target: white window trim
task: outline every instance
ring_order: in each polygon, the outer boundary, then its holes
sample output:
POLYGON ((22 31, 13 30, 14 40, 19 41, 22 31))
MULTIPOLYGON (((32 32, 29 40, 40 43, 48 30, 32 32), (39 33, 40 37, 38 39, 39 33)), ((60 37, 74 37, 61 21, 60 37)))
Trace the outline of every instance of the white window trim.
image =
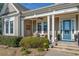
MULTIPOLYGON (((75 35, 76 27, 76 18, 75 17, 65 18, 64 19, 63 17, 59 19, 59 30, 61 31, 60 23, 61 21, 71 19, 69 20, 74 20, 74 33, 75 35)), ((71 36, 72 41, 74 41, 74 37, 72 37, 71 36)), ((62 37, 62 41, 63 39, 63 33, 61 33, 62 37)), ((73 36, 72 31, 71 34, 73 36)), ((72 26, 72 25, 71 24, 71 26, 72 26)))
POLYGON ((10 36, 14 35, 15 31, 14 30, 14 25, 15 27, 14 23, 14 19, 16 18, 12 17, 10 17, 6 18, 5 18, 4 22, 6 23, 7 20, 9 20, 9 28, 8 26, 9 30, 8 29, 9 33, 6 33, 6 24, 4 24, 4 35, 12 35, 10 36), (13 21, 13 33, 10 33, 10 21, 13 21), (7 18, 11 18, 9 19, 7 18))
MULTIPOLYGON (((40 21, 38 22, 37 23, 37 30, 39 34, 45 34, 44 31, 44 22, 48 22, 46 21, 40 21), (41 32, 38 31, 38 23, 41 23, 41 32)), ((48 28, 48 24, 47 27, 48 28)), ((49 29, 47 29, 47 30, 48 30, 49 29)))

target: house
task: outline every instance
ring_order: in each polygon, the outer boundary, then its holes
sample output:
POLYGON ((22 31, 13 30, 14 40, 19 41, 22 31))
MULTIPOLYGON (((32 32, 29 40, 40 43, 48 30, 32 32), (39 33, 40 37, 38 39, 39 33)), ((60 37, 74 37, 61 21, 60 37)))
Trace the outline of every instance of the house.
POLYGON ((22 14, 23 11, 26 11, 30 9, 27 9, 18 3, 17 4, 15 3, 5 3, 1 11, 2 20, 3 22, 3 27, 2 25, 3 29, 3 35, 12 36, 20 36, 21 34, 21 21, 23 17, 22 14))
POLYGON ((58 34, 60 34, 61 38, 61 40, 66 41, 75 41, 75 35, 78 34, 79 28, 79 4, 77 3, 68 3, 56 4, 40 8, 32 10, 26 9, 21 6, 19 5, 21 4, 10 3, 12 4, 8 3, 10 4, 5 4, 2 10, 1 14, 3 22, 3 35, 12 36, 35 36, 39 34, 41 36, 47 36, 50 42, 53 43, 57 37, 58 34))

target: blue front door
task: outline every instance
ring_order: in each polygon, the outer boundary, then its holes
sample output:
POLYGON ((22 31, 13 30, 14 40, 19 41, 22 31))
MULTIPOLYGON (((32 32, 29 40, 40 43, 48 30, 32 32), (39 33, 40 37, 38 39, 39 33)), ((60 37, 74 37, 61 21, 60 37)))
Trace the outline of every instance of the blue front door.
POLYGON ((62 29, 63 34, 63 38, 62 39, 66 41, 71 41, 71 20, 63 20, 63 31, 62 29))

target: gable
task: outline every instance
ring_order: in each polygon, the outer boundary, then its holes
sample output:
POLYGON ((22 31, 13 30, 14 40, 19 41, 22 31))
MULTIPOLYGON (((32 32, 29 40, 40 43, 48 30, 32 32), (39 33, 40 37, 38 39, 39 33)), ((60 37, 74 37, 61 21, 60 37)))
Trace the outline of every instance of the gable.
POLYGON ((7 7, 8 8, 8 12, 15 12, 17 10, 12 6, 13 5, 9 3, 7 7))
POLYGON ((5 3, 1 11, 1 15, 5 15, 13 13, 18 11, 14 5, 10 3, 5 3))

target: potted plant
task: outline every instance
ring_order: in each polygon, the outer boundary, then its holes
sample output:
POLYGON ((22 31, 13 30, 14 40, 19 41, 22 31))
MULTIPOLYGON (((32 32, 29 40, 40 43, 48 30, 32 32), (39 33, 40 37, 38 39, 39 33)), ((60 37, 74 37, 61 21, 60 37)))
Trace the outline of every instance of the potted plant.
POLYGON ((57 35, 57 40, 60 41, 61 39, 61 34, 59 32, 57 35))

